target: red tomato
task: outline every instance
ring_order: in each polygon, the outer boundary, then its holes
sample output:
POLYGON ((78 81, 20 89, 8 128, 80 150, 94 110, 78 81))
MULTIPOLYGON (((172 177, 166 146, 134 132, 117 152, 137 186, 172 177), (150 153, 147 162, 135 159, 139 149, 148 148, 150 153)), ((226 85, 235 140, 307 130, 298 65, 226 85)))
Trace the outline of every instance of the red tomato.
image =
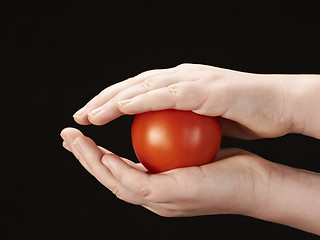
POLYGON ((138 159, 150 172, 155 173, 161 172, 177 168, 194 166, 198 166, 212 162, 220 148, 222 133, 220 124, 218 118, 200 115, 190 111, 170 110, 165 110, 142 113, 135 116, 132 126, 131 133, 132 142, 134 150, 138 159))

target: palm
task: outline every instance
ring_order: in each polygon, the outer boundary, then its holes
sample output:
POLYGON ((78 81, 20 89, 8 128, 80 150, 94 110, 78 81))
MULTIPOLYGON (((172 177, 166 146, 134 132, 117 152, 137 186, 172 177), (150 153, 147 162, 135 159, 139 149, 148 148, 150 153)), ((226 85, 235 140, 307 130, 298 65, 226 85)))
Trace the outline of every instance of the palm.
POLYGON ((83 166, 105 186, 109 189, 119 198, 130 203, 141 205, 158 214, 165 216, 188 216, 221 213, 241 213, 252 207, 250 203, 253 202, 255 196, 264 197, 264 193, 255 193, 256 189, 265 189, 254 187, 260 184, 267 185, 260 180, 268 178, 255 177, 263 173, 266 177, 269 170, 269 162, 257 156, 242 150, 236 149, 222 149, 218 154, 216 161, 212 163, 198 167, 181 168, 157 174, 149 174, 141 164, 137 164, 131 161, 117 156, 105 149, 96 145, 91 139, 83 136, 81 132, 75 129, 67 128, 61 134, 64 139, 69 139, 68 141, 71 146, 69 150, 73 152, 83 166), (85 151, 81 153, 76 146, 80 144, 85 151), (244 205, 239 206, 239 203, 247 203, 244 205))
MULTIPOLYGON (((269 162, 257 156, 242 150, 236 149, 222 149, 219 154, 216 162, 198 167, 175 169, 161 174, 161 178, 158 178, 157 186, 164 186, 162 187, 157 187, 153 201, 158 202, 167 203, 160 208, 151 208, 149 209, 161 215, 170 216, 192 216, 224 213, 240 213, 245 212, 251 209, 250 203, 253 202, 254 197, 265 198, 264 193, 255 193, 257 184, 265 184, 257 175, 262 172, 265 173, 271 169, 268 168, 269 162), (239 202, 246 202, 247 205, 239 206, 239 202)), ((152 175, 156 179, 158 175, 152 175)))

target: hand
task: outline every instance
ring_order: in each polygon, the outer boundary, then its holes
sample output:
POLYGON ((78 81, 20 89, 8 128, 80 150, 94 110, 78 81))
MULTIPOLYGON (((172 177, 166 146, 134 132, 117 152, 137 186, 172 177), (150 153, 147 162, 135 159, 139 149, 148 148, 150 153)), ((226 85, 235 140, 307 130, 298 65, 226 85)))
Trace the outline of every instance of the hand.
POLYGON ((64 146, 75 155, 83 166, 105 186, 109 189, 119 198, 127 202, 140 205, 160 215, 169 217, 176 216, 191 216, 213 214, 220 214, 232 213, 250 215, 259 215, 264 209, 268 183, 270 174, 269 173, 271 163, 255 155, 239 149, 227 149, 221 150, 217 158, 222 160, 216 162, 198 167, 181 168, 158 174, 149 174, 141 164, 136 164, 126 159, 121 158, 114 154, 98 146, 89 138, 84 136, 78 130, 71 128, 67 128, 62 131, 61 135, 64 140, 64 146))
POLYGON ((203 115, 214 116, 220 116, 224 135, 247 139, 251 139, 263 137, 277 137, 290 132, 292 125, 292 115, 291 108, 288 104, 288 88, 289 84, 287 79, 280 79, 276 76, 257 74, 252 74, 213 67, 204 65, 190 64, 182 64, 174 68, 148 71, 129 79, 111 86, 105 89, 90 101, 74 115, 74 120, 80 124, 89 124, 102 125, 124 114, 135 114, 152 110, 171 109, 190 110, 203 115))
POLYGON ((120 157, 97 145, 89 138, 84 136, 80 131, 72 128, 67 128, 62 131, 61 135, 64 140, 63 144, 65 148, 73 153, 84 167, 105 186, 113 192, 118 198, 133 204, 141 205, 155 213, 165 217, 193 216, 213 214, 241 214, 294 227, 320 235, 320 192, 319 188, 320 180, 320 174, 301 170, 270 162, 255 155, 239 149, 222 149, 218 155, 216 162, 198 167, 181 168, 157 174, 149 174, 142 165, 120 157))
MULTIPOLYGON (((131 203, 140 205, 162 216, 189 216, 209 214, 230 213, 242 214, 284 224, 304 230, 319 234, 320 208, 319 174, 305 171, 270 162, 250 153, 236 149, 222 149, 217 157, 219 161, 198 167, 176 169, 158 174, 149 174, 143 166, 121 158, 97 145, 90 139, 82 135, 78 130, 67 128, 61 134, 64 140, 64 147, 73 153, 87 170, 121 199, 131 203)), ((263 137, 276 137, 292 132, 306 134, 320 139, 319 121, 320 115, 315 109, 319 106, 319 75, 266 75, 245 73, 201 65, 183 64, 170 69, 147 71, 135 77, 106 88, 73 116, 79 124, 91 124, 102 125, 124 114, 134 114, 152 110, 171 109, 190 110, 200 114, 211 116, 220 116, 224 135, 248 139, 263 137)))

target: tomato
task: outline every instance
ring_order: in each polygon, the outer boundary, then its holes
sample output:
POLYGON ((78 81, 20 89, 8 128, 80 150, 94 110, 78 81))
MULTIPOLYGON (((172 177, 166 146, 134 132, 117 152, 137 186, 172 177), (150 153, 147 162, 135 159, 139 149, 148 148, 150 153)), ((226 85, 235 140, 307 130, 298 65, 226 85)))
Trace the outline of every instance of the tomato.
POLYGON ((212 162, 220 148, 222 133, 220 124, 218 118, 200 115, 191 111, 171 110, 173 109, 148 112, 136 115, 133 121, 131 131, 132 144, 136 155, 140 162, 152 173, 157 173, 183 167, 198 166, 212 162))

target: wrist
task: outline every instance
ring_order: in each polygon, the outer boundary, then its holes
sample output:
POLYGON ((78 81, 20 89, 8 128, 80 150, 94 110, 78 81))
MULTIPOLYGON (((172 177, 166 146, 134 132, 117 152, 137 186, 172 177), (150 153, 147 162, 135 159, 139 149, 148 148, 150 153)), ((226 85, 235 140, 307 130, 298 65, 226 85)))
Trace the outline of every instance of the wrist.
POLYGON ((291 133, 297 133, 313 137, 320 139, 320 124, 319 126, 320 118, 319 106, 320 102, 320 75, 288 75, 288 81, 290 81, 287 86, 290 86, 288 92, 289 93, 288 100, 290 98, 289 105, 292 110, 292 124, 291 133))
POLYGON ((269 162, 272 164, 272 171, 270 175, 269 183, 265 187, 266 193, 262 203, 264 206, 261 211, 256 211, 250 216, 257 218, 286 225, 316 234, 320 234, 320 203, 319 205, 320 193, 319 187, 320 181, 320 175, 316 173, 290 167, 283 165, 269 162))
POLYGON ((269 192, 268 188, 269 186, 271 176, 274 174, 275 168, 273 163, 258 156, 254 154, 249 154, 251 155, 246 155, 242 158, 237 160, 243 165, 246 170, 246 174, 243 175, 243 178, 246 179, 244 183, 241 183, 242 188, 241 191, 235 191, 239 194, 233 198, 237 200, 236 203, 236 207, 232 208, 234 209, 233 214, 237 214, 259 218, 263 215, 266 210, 268 204, 267 200, 269 192))

